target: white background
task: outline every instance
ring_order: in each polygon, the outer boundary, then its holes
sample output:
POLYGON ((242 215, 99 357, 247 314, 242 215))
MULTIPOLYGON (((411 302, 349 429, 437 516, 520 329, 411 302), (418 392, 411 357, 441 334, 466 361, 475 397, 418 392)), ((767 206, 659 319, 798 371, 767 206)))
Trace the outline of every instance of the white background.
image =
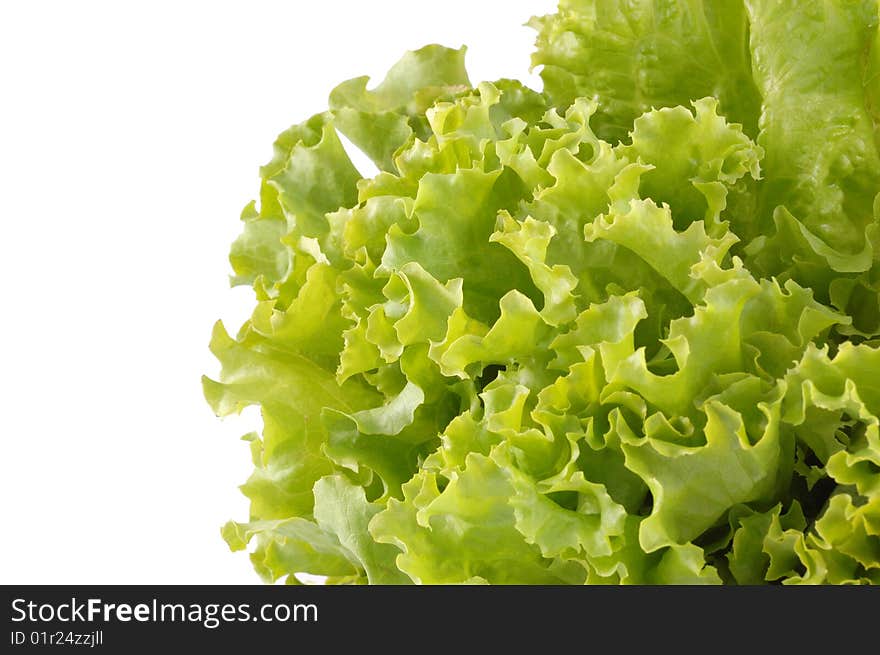
POLYGON ((275 134, 325 108, 328 91, 344 79, 368 73, 376 84, 403 52, 433 42, 453 47, 468 44, 467 62, 472 82, 514 76, 540 89, 540 81, 528 71, 535 33, 522 25, 532 15, 553 12, 553 0, 441 0, 313 2, 50 2, 9 0, 0 3, 0 339, 0 583, 258 583, 246 555, 230 553, 218 533, 227 519, 246 520, 247 502, 237 489, 251 471, 248 448, 238 437, 258 425, 255 411, 221 421, 215 418, 201 396, 200 374, 217 375, 218 366, 206 348, 213 322, 221 317, 233 333, 251 311, 250 289, 228 287, 227 247, 239 232, 238 211, 257 193, 259 166, 269 160, 275 134))

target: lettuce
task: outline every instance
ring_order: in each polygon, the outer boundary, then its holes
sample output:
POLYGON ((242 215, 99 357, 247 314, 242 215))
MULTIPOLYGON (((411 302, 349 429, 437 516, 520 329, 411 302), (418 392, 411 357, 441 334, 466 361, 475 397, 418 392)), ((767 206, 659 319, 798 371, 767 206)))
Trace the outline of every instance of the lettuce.
POLYGON ((205 398, 219 417, 257 404, 263 416, 262 434, 247 434, 255 470, 241 488, 252 504, 248 522, 229 522, 221 532, 232 550, 250 549, 255 569, 268 583, 312 573, 336 584, 639 584, 880 583, 880 202, 878 9, 875 2, 643 0, 562 0, 558 14, 534 19, 543 93, 506 79, 472 85, 464 68, 464 51, 434 45, 406 54, 373 89, 364 77, 344 82, 330 93, 329 108, 279 135, 272 160, 262 168, 259 200, 244 207, 242 234, 231 247, 232 283, 253 286, 257 306, 234 337, 218 322, 210 346, 222 366, 218 381, 204 377, 205 398), (340 134, 364 151, 380 172, 363 178, 349 158, 340 134))

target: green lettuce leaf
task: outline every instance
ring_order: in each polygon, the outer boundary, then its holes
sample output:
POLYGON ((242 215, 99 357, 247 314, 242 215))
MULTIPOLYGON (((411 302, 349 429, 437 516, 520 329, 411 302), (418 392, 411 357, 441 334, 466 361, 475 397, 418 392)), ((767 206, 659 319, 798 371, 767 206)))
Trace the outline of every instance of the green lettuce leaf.
POLYGON ((328 110, 282 132, 261 175, 259 196, 242 211, 242 234, 231 246, 232 283, 253 286, 255 310, 233 337, 218 322, 210 344, 221 371, 203 380, 205 398, 219 417, 258 405, 263 430, 245 435, 255 470, 240 488, 250 502, 249 516, 220 530, 232 550, 247 550, 262 579, 297 584, 317 574, 332 584, 880 584, 880 175, 880 36, 877 4, 870 1, 561 0, 559 13, 534 20, 545 88, 541 93, 508 79, 471 85, 464 67, 464 51, 433 45, 407 53, 373 89, 364 76, 342 83, 331 92, 328 110), (363 178, 351 162, 340 133, 375 162, 380 172, 363 178))
POLYGON ((540 66, 545 88, 555 104, 566 106, 581 96, 599 98, 600 107, 596 122, 598 136, 613 143, 625 139, 636 118, 653 108, 685 106, 692 100, 712 95, 719 98, 723 113, 735 122, 743 124, 747 134, 756 136, 761 97, 752 78, 749 51, 749 22, 741 2, 713 2, 709 0, 638 0, 622 3, 611 0, 561 0, 558 14, 533 19, 531 25, 538 30, 537 50, 532 59, 533 66, 540 66))

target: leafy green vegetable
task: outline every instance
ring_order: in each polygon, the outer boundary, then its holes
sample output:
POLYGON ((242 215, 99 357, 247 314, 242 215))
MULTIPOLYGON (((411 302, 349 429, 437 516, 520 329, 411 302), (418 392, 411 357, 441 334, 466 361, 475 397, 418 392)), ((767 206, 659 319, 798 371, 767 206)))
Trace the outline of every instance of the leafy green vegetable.
POLYGON ((273 160, 263 167, 259 200, 244 208, 242 236, 231 246, 232 283, 253 285, 257 306, 234 338, 218 323, 210 346, 222 365, 219 381, 204 378, 205 396, 218 416, 259 404, 264 424, 262 435, 247 434, 256 470, 241 489, 251 501, 251 518, 222 528, 232 550, 248 548, 257 571, 267 582, 304 573, 326 576, 329 583, 752 584, 880 583, 880 58, 876 1, 561 0, 558 14, 533 19, 545 93, 506 79, 472 86, 463 67, 464 51, 431 46, 407 54, 373 90, 365 77, 344 82, 330 94, 330 108, 279 135, 273 160), (341 145, 340 132, 368 155, 381 172, 362 178, 341 145))

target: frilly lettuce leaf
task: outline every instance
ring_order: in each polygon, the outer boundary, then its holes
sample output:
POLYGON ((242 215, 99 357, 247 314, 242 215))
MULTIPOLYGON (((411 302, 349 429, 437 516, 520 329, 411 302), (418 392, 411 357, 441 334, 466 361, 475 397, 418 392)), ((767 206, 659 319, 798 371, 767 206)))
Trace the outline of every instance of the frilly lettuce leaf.
POLYGON ((852 323, 835 329, 839 334, 872 337, 880 334, 880 291, 877 250, 880 239, 880 156, 877 143, 880 57, 877 4, 868 0, 845 2, 826 0, 809 5, 796 1, 748 0, 714 3, 697 0, 640 0, 623 4, 599 0, 561 0, 558 13, 531 21, 538 34, 533 64, 539 66, 551 102, 567 108, 580 95, 594 99, 596 134, 623 149, 640 147, 643 164, 663 163, 667 173, 658 168, 642 176, 645 195, 671 206, 678 229, 702 217, 713 235, 718 220, 729 224, 740 240, 734 250, 757 276, 792 279, 814 291, 816 298, 852 315, 852 323), (758 143, 743 149, 744 141, 724 156, 724 149, 737 143, 732 132, 720 139, 709 130, 710 121, 697 130, 681 106, 703 102, 702 112, 713 110, 758 143), (704 170, 715 168, 711 162, 725 162, 720 169, 725 175, 748 169, 749 174, 723 187, 692 168, 698 161, 704 170), (716 157, 682 157, 683 152, 698 147, 719 149, 716 157))
POLYGON ((374 89, 361 76, 331 92, 330 109, 282 132, 262 173, 258 199, 242 211, 243 233, 231 246, 232 283, 252 285, 257 300, 252 316, 233 337, 218 322, 211 343, 221 374, 203 381, 206 398, 218 416, 260 406, 262 433, 246 435, 255 469, 241 489, 251 502, 250 517, 221 529, 232 550, 249 549, 256 571, 268 582, 308 573, 338 584, 831 584, 880 582, 880 277, 877 261, 880 171, 877 149, 880 57, 876 3, 665 0, 562 0, 558 14, 534 20, 545 93, 508 79, 470 85, 459 51, 433 45, 407 54, 374 89), (381 172, 364 179, 350 162, 340 132, 375 161, 381 172))
POLYGON ((581 96, 599 98, 600 108, 596 121, 598 136, 610 142, 624 141, 635 120, 651 108, 685 106, 692 100, 712 95, 719 98, 724 113, 744 125, 747 135, 756 136, 761 97, 752 78, 748 45, 749 23, 741 2, 714 2, 710 0, 638 0, 622 3, 611 0, 560 0, 558 14, 533 19, 531 25, 538 30, 537 51, 533 56, 532 65, 540 66, 545 88, 555 104, 566 106, 581 96))
POLYGON ((418 50, 406 53, 400 61, 390 69, 384 80, 373 90, 367 90, 368 77, 360 77, 349 80, 338 86, 330 93, 329 103, 337 128, 374 161, 381 170, 395 172, 394 153, 414 136, 424 136, 427 128, 425 112, 437 98, 455 93, 471 86, 463 63, 466 48, 455 50, 435 45, 430 45, 418 50))

